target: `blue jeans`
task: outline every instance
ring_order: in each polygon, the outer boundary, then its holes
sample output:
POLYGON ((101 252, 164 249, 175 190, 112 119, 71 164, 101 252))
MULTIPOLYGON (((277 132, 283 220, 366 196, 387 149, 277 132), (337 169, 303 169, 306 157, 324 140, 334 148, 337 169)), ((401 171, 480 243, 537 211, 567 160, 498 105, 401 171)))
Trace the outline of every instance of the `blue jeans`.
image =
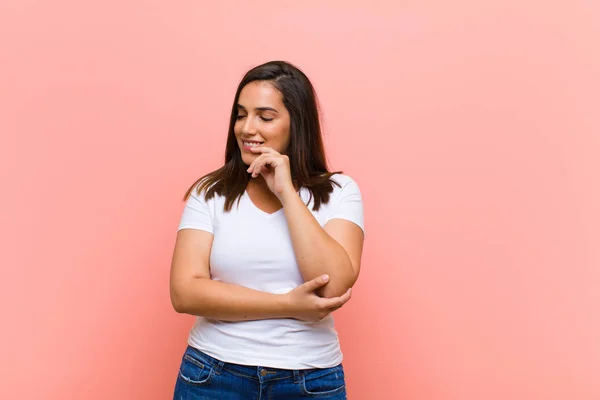
POLYGON ((342 364, 332 368, 299 370, 291 370, 240 365, 223 362, 209 356, 198 350, 188 346, 183 356, 177 380, 173 400, 290 400, 311 399, 346 400, 345 379, 342 364))

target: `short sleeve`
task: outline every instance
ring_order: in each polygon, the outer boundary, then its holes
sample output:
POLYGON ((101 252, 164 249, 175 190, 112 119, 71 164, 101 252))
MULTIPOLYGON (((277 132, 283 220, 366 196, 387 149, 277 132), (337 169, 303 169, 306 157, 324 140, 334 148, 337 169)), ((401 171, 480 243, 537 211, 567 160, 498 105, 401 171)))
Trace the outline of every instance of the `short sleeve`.
POLYGON ((194 188, 186 202, 180 222, 178 230, 187 229, 196 229, 214 233, 211 214, 209 205, 205 199, 203 194, 198 195, 198 194, 194 188))
POLYGON ((327 221, 338 218, 347 220, 352 222, 359 226, 364 231, 364 216, 362 196, 358 184, 353 180, 348 177, 348 181, 343 184, 337 197, 332 199, 333 201, 330 214, 327 219, 327 221))

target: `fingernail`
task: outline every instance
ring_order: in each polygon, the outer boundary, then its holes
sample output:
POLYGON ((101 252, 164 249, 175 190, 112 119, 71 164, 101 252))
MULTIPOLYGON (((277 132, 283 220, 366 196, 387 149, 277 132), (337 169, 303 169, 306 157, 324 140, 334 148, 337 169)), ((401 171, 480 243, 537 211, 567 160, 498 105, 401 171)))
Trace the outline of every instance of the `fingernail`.
POLYGON ((325 274, 325 275, 322 276, 322 277, 324 281, 328 281, 329 280, 329 276, 325 274))

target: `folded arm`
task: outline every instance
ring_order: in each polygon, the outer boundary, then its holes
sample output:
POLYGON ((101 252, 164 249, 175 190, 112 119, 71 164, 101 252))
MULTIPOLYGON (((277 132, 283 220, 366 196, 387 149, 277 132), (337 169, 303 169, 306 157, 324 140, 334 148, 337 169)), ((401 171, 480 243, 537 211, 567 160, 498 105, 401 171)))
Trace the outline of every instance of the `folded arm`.
POLYGON ((329 298, 341 295, 354 285, 359 275, 364 236, 362 229, 354 223, 343 219, 331 219, 323 228, 318 222, 306 205, 295 191, 291 191, 281 198, 290 233, 294 250, 299 268, 306 282, 322 274, 328 274, 331 278, 330 283, 322 288, 317 293, 322 296, 329 298))
POLYGON ((213 280, 210 277, 209 258, 213 240, 213 234, 206 231, 191 229, 183 229, 178 232, 171 266, 170 281, 170 293, 172 305, 177 312, 228 321, 242 321, 281 318, 293 318, 305 320, 319 320, 349 301, 350 293, 330 299, 321 299, 312 292, 327 283, 321 276, 285 294, 274 294, 251 289, 241 286, 213 280))

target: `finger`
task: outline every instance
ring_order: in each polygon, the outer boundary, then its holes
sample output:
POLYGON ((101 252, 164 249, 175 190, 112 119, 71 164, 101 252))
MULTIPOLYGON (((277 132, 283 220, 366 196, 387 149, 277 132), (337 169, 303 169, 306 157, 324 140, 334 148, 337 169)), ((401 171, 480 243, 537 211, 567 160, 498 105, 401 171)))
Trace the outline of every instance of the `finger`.
POLYGON ((263 154, 261 159, 257 164, 254 169, 254 176, 258 176, 263 170, 267 170, 270 168, 268 167, 276 168, 279 164, 280 166, 280 161, 278 157, 274 157, 270 155, 263 154))
POLYGON ((329 276, 325 274, 326 275, 323 275, 306 282, 302 285, 306 292, 313 292, 320 287, 325 285, 329 280, 329 276))
POLYGON ((252 174, 256 167, 258 163, 260 163, 263 156, 261 153, 256 159, 252 162, 247 170, 247 172, 252 174))
POLYGON ((346 293, 338 297, 332 298, 327 299, 327 298, 322 299, 322 307, 324 308, 331 309, 329 308, 339 307, 343 306, 346 302, 350 300, 351 296, 352 289, 350 288, 349 288, 346 293))
POLYGON ((256 153, 271 154, 281 154, 272 148, 267 146, 258 146, 256 147, 251 147, 250 150, 256 153))
POLYGON ((257 161, 252 172, 252 176, 255 177, 257 177, 260 173, 267 162, 268 162, 265 155, 263 154, 259 156, 261 160, 257 160, 257 161))
POLYGON ((346 293, 341 296, 340 297, 340 301, 342 302, 340 306, 344 304, 350 300, 352 295, 352 288, 349 288, 346 293))
POLYGON ((336 306, 328 309, 326 310, 330 313, 335 311, 343 307, 343 305, 339 306, 336 306))
POLYGON ((327 312, 320 315, 319 320, 320 321, 327 317, 330 313, 330 311, 327 312))
POLYGON ((257 158, 253 160, 247 169, 247 172, 250 173, 251 173, 253 169, 258 158, 257 156, 257 158))

